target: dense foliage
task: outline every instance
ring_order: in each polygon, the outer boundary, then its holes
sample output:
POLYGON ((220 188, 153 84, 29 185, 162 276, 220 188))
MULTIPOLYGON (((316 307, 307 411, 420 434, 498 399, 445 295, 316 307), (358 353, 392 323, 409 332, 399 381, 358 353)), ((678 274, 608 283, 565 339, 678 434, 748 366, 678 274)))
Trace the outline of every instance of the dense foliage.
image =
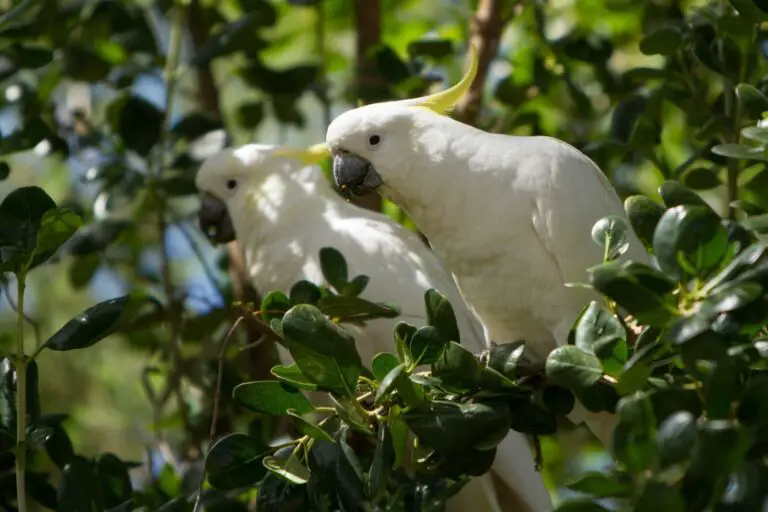
MULTIPOLYGON (((501 340, 486 353, 472 354, 462 347, 451 306, 436 290, 423 297, 430 325, 398 324, 390 352, 362 362, 342 324, 398 314, 397 306, 361 300, 368 278, 348 275, 343 255, 328 247, 320 254, 326 283, 299 282, 291 290, 264 290, 260 305, 239 294, 234 260, 224 256, 216 268, 194 224, 194 173, 202 160, 228 144, 314 131, 299 142, 318 142, 332 107, 420 94, 431 84, 459 75, 469 18, 482 1, 445 9, 442 2, 381 1, 380 20, 386 37, 369 45, 367 62, 355 62, 330 41, 370 31, 348 6, 319 1, 239 1, 21 0, 0 4, 0 115, 0 188, 0 283, 10 307, 0 313, 0 507, 9 510, 251 510, 354 510, 367 503, 381 510, 437 510, 468 479, 489 469, 497 443, 511 429, 531 435, 549 484, 571 488, 559 510, 760 510, 766 495, 768 268, 768 151, 765 8, 758 0, 507 2, 496 14, 509 25, 494 70, 476 125, 500 133, 556 136, 585 151, 611 178, 624 198, 632 226, 655 258, 654 267, 615 260, 627 249, 621 220, 604 218, 582 242, 603 245, 606 259, 590 269, 590 283, 605 298, 584 306, 568 345, 554 351, 543 366, 526 358, 524 340, 501 340), (140 394, 152 407, 142 422, 147 440, 125 428, 117 442, 148 446, 145 460, 100 451, 74 410, 91 387, 101 340, 113 340, 101 361, 109 358, 124 399, 101 402, 112 416, 127 408, 125 396, 140 394), (555 442, 576 399, 591 410, 616 412, 611 467, 581 474, 555 442), (211 299, 188 285, 190 269, 177 257, 173 234, 190 248, 197 270, 221 298, 211 299), (89 298, 107 273, 122 282, 121 291, 99 302, 89 298), (289 349, 296 364, 274 366, 270 350, 275 341, 289 349), (143 358, 140 375, 120 373, 119 366, 137 353, 143 358), (118 352, 116 337, 125 340, 131 351, 118 352), (304 392, 328 398, 311 405, 304 392), (145 91, 161 84, 156 99, 145 91), (59 302, 46 308, 48 294, 59 302)), ((399 209, 385 202, 384 212, 413 227, 399 209)))

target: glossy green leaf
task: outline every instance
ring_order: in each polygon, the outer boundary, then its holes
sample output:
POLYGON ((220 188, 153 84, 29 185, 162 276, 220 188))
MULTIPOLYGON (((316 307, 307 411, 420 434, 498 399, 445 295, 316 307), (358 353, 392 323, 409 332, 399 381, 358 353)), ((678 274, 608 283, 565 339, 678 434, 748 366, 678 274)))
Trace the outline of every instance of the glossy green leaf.
POLYGON ((751 146, 735 143, 727 143, 714 146, 711 151, 718 155, 730 158, 746 160, 751 160, 768 161, 765 155, 765 149, 761 146, 751 146))
POLYGON ((290 386, 301 389, 312 390, 317 390, 318 386, 306 378, 295 363, 291 363, 290 365, 279 365, 275 366, 271 369, 271 373, 279 380, 290 386))
POLYGON ((679 462, 689 457, 693 450, 697 435, 696 422, 695 417, 688 411, 678 411, 673 413, 663 420, 659 427, 657 438, 657 446, 662 459, 666 464, 679 462))
POLYGON ((346 261, 342 254, 336 249, 329 247, 323 247, 320 251, 319 256, 321 269, 326 281, 338 291, 342 290, 348 280, 348 269, 346 261))
POLYGON ((624 207, 633 229, 642 242, 647 245, 651 245, 655 228, 658 222, 665 210, 656 202, 645 196, 635 195, 627 198, 624 203, 624 207))
POLYGON ((736 86, 736 95, 743 111, 750 117, 754 119, 760 119, 763 112, 768 111, 768 98, 761 92, 752 85, 745 83, 741 83, 736 86))
POLYGON ((399 364, 397 357, 390 353, 383 352, 385 353, 379 353, 374 356, 371 366, 372 373, 376 379, 380 381, 394 368, 399 364))
POLYGON ((418 329, 409 339, 407 343, 407 347, 411 355, 412 359, 416 365, 427 364, 431 364, 437 362, 443 354, 450 339, 442 334, 437 328, 430 325, 418 329))
POLYGON ((615 215, 611 215, 603 218, 596 222, 593 227, 591 233, 592 238, 604 251, 604 259, 609 260, 616 259, 623 255, 628 249, 629 245, 628 238, 628 226, 625 220, 620 217, 615 215))
POLYGON ((550 385, 545 387, 542 393, 542 401, 548 409, 557 415, 568 415, 573 409, 575 405, 575 398, 573 394, 570 390, 559 386, 550 385))
POLYGON ((147 297, 127 295, 101 302, 87 309, 68 322, 49 338, 46 342, 46 347, 51 350, 62 351, 87 348, 104 339, 114 333, 131 319, 142 305, 147 301, 147 297))
POLYGON ((262 318, 267 322, 271 322, 272 319, 281 319, 285 313, 293 306, 292 301, 282 292, 273 290, 263 297, 260 308, 262 318))
POLYGON ((598 358, 578 347, 568 345, 559 347, 551 352, 547 358, 546 365, 546 376, 556 384, 571 389, 579 389, 588 387, 596 383, 603 375, 602 367, 598 358))
POLYGON ((233 391, 233 397, 235 401, 251 410, 272 415, 285 415, 290 408, 300 414, 311 412, 315 409, 302 392, 276 381, 256 381, 243 383, 236 386, 233 391))
POLYGON ((285 343, 299 369, 307 379, 321 387, 343 395, 351 395, 354 389, 362 367, 361 359, 356 349, 354 339, 347 331, 327 319, 319 309, 310 305, 297 305, 290 309, 282 319, 282 329, 285 343))
POLYGON ((286 413, 294 419, 294 423, 297 429, 304 435, 310 436, 312 438, 318 440, 325 440, 330 442, 334 442, 333 437, 315 423, 303 417, 294 410, 289 409, 286 413))
POLYGON ((479 384, 482 373, 482 367, 473 354, 455 342, 450 342, 442 356, 432 366, 432 374, 441 380, 444 385, 452 388, 461 389, 471 389, 479 384))
POLYGON ((686 171, 681 177, 682 183, 694 190, 708 190, 722 185, 717 173, 714 169, 701 167, 695 167, 686 171))
POLYGON ((434 289, 430 289, 425 292, 424 299, 426 309, 428 325, 434 327, 438 331, 445 342, 454 341, 461 344, 459 329, 453 307, 448 300, 445 295, 434 289))
POLYGON ((99 481, 92 463, 80 457, 75 457, 63 470, 57 493, 58 503, 58 510, 64 512, 81 512, 87 510, 105 510, 103 498, 100 487, 93 484, 99 481))
POLYGON ((576 480, 571 483, 567 484, 568 489, 588 494, 597 498, 610 497, 623 497, 631 495, 632 489, 631 482, 621 476, 597 472, 590 472, 581 476, 576 480))
POLYGON ((266 471, 262 463, 264 456, 272 451, 257 440, 245 434, 239 433, 232 433, 218 439, 210 448, 205 461, 205 468, 209 483, 216 489, 227 490, 251 486, 263 478, 266 471))
MULTIPOLYGON (((0 204, 0 219, 4 219, 0 225, 0 271, 21 273, 41 262, 33 259, 38 235, 44 218, 47 212, 56 208, 56 204, 40 187, 22 187, 14 190, 7 195, 0 204)), ((42 261, 51 256, 43 256, 42 261)))
POLYGON ((677 27, 663 27, 647 35, 640 41, 639 46, 641 52, 647 55, 652 55, 656 54, 665 55, 670 55, 676 52, 683 41, 683 36, 677 27))

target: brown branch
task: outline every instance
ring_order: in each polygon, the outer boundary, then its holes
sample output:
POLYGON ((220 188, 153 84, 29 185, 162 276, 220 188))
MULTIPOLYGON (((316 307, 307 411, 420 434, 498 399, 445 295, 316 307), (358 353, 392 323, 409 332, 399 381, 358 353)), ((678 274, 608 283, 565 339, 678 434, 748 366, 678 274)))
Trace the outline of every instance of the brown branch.
MULTIPOLYGON (((233 294, 236 301, 244 303, 252 303, 257 309, 261 301, 259 294, 250 283, 242 251, 237 241, 228 244, 227 248, 229 259, 229 272, 233 285, 233 294)), ((208 62, 197 66, 198 99, 205 110, 217 120, 221 120, 220 96, 212 70, 208 62)), ((249 370, 252 378, 261 380, 274 378, 269 371, 275 361, 274 355, 276 352, 271 341, 267 341, 249 352, 250 359, 249 370)), ((189 7, 189 29, 194 48, 200 48, 207 40, 212 29, 199 0, 192 0, 189 7)), ((245 326, 249 344, 257 342, 262 336, 264 328, 254 320, 245 308, 235 308, 233 319, 246 316, 245 326)))
POLYGON ((509 0, 479 0, 477 10, 470 23, 470 42, 475 45, 478 52, 478 65, 477 74, 467 93, 458 104, 455 111, 455 118, 467 124, 475 124, 482 105, 483 91, 486 81, 490 64, 493 59, 498 53, 501 36, 506 25, 511 19, 513 9, 520 1, 510 3, 509 0))
MULTIPOLYGON (((380 74, 375 63, 371 57, 371 51, 381 44, 382 24, 382 12, 380 0, 354 0, 354 19, 356 30, 356 52, 355 89, 357 97, 362 99, 366 97, 365 90, 375 90, 379 88, 386 87, 386 83, 380 74)), ((368 194, 363 196, 354 196, 351 201, 358 206, 380 213, 382 206, 382 198, 377 194, 368 194)))
MULTIPOLYGON (((211 423, 209 433, 209 444, 207 450, 209 452, 215 440, 217 423, 219 419, 221 396, 221 389, 223 376, 225 355, 230 342, 237 328, 246 317, 241 316, 235 322, 229 330, 221 345, 218 355, 217 377, 213 394, 214 399, 211 423)), ((194 512, 200 511, 202 494, 203 494, 205 478, 205 472, 202 473, 194 506, 194 512)))

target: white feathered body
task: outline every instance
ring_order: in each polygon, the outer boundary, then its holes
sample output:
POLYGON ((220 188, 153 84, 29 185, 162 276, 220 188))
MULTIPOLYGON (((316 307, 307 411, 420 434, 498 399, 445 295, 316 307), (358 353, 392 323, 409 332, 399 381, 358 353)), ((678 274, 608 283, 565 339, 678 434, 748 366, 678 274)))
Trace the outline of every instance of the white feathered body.
MULTIPOLYGON (((432 248, 455 277, 463 296, 483 321, 490 339, 498 344, 523 339, 534 356, 543 361, 552 349, 567 343, 568 332, 584 305, 600 296, 591 289, 566 287, 566 283, 588 283, 587 268, 602 262, 603 250, 591 240, 592 226, 609 213, 627 219, 620 198, 600 169, 585 155, 563 141, 548 137, 523 137, 488 133, 423 108, 399 107, 395 104, 370 105, 340 115, 329 127, 326 141, 331 150, 343 149, 368 159, 383 181, 378 191, 405 209, 430 242, 432 248), (380 147, 365 146, 370 134, 381 135, 380 147)), ((495 458, 493 470, 506 484, 506 490, 521 494, 531 511, 552 509, 537 484, 528 485, 514 476, 521 460, 508 456, 495 458)), ((608 443, 613 424, 612 415, 591 413, 578 403, 569 418, 577 422, 584 421, 603 443, 608 443)), ((648 263, 649 257, 632 230, 628 233, 629 249, 624 257, 648 263)), ((518 447, 519 458, 525 458, 522 447, 518 447)))
POLYGON ((350 278, 360 274, 366 275, 371 279, 360 297, 372 301, 393 303, 401 309, 401 315, 392 319, 383 318, 367 321, 365 326, 343 324, 354 337, 364 364, 369 365, 375 353, 395 350, 393 328, 400 320, 419 326, 427 324, 423 293, 432 287, 445 294, 454 306, 462 340, 471 350, 478 351, 486 348, 483 326, 465 304, 451 276, 418 236, 381 214, 365 210, 345 202, 335 193, 317 168, 305 168, 290 174, 272 174, 253 192, 249 207, 231 214, 238 239, 242 242, 248 271, 255 287, 263 293, 270 290, 278 290, 287 294, 293 284, 302 279, 315 283, 325 283, 319 260, 319 249, 329 246, 339 250, 347 261, 350 278))
MULTIPOLYGON (((361 296, 367 300, 391 302, 400 307, 402 314, 394 319, 379 319, 368 322, 365 327, 345 325, 354 337, 364 364, 369 364, 376 352, 395 351, 393 328, 401 319, 419 327, 427 323, 423 297, 426 290, 434 288, 445 294, 453 306, 464 346, 475 354, 487 348, 483 325, 465 303, 451 275, 418 236, 385 216, 346 203, 331 187, 317 167, 295 168, 283 167, 249 183, 244 199, 228 204, 229 213, 244 253, 250 276, 256 289, 263 293, 269 290, 288 292, 294 283, 302 279, 317 283, 324 282, 319 262, 319 249, 331 245, 343 254, 348 264, 350 278, 361 273, 370 277, 369 283, 361 296)), ((516 482, 512 495, 499 495, 491 472, 470 481, 448 504, 447 512, 479 511, 502 512, 535 510, 544 512, 551 509, 549 494, 535 469, 528 440, 524 435, 512 431, 497 449, 497 461, 504 460, 504 479, 516 482)), ((291 361, 290 353, 281 346, 278 350, 283 364, 291 361)), ((248 150, 238 149, 240 158, 248 161, 248 150)), ((254 174, 265 173, 265 169, 254 169, 254 174)))

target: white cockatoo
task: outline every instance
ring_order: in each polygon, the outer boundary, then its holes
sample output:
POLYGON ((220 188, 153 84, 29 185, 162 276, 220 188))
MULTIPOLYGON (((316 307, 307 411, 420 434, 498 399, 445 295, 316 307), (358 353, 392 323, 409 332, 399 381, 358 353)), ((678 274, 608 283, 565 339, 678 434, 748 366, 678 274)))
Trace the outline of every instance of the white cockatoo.
MULTIPOLYGON (((343 325, 354 336, 364 364, 369 364, 375 353, 394 350, 393 329, 398 321, 403 320, 417 326, 426 325, 424 293, 434 287, 446 296, 454 308, 463 345, 475 354, 487 349, 484 328, 462 298, 451 275, 418 236, 385 216, 347 203, 332 187, 316 164, 330 156, 324 143, 305 150, 258 144, 248 144, 227 150, 206 160, 198 171, 196 185, 202 196, 199 217, 201 227, 213 242, 224 243, 237 239, 243 249, 248 272, 255 288, 263 293, 270 290, 288 291, 295 282, 303 279, 317 284, 324 281, 319 262, 319 249, 328 246, 336 248, 347 259, 350 276, 364 274, 371 278, 361 297, 372 301, 393 303, 402 310, 399 318, 369 320, 365 326, 343 325)), ((472 479, 448 504, 448 511, 455 512, 472 509, 486 511, 551 510, 550 497, 535 467, 526 437, 513 431, 497 449, 497 459, 507 459, 509 475, 522 485, 514 496, 497 496, 491 473, 472 479)), ((289 351, 278 346, 281 362, 292 362, 289 351)))
MULTIPOLYGON (((500 343, 523 339, 534 357, 544 361, 551 350, 566 344, 571 326, 585 305, 600 297, 591 288, 567 287, 566 283, 588 283, 587 268, 603 261, 603 250, 589 238, 593 225, 605 215, 616 215, 626 220, 623 204, 607 178, 588 157, 563 141, 543 136, 512 136, 489 133, 452 119, 447 114, 473 81, 477 65, 475 48, 471 48, 470 68, 459 83, 441 92, 419 98, 371 104, 347 111, 334 119, 327 129, 326 142, 333 156, 333 172, 336 183, 345 194, 363 194, 376 190, 403 208, 428 239, 435 252, 453 274, 464 298, 483 320, 490 340, 500 343)), ((614 418, 608 413, 593 414, 579 404, 569 416, 574 422, 585 423, 604 444, 609 444, 614 418)), ((650 259, 632 229, 628 234, 629 249, 623 257, 647 263, 650 259)), ((493 469, 514 489, 523 488, 506 475, 506 459, 497 459, 493 469)))

